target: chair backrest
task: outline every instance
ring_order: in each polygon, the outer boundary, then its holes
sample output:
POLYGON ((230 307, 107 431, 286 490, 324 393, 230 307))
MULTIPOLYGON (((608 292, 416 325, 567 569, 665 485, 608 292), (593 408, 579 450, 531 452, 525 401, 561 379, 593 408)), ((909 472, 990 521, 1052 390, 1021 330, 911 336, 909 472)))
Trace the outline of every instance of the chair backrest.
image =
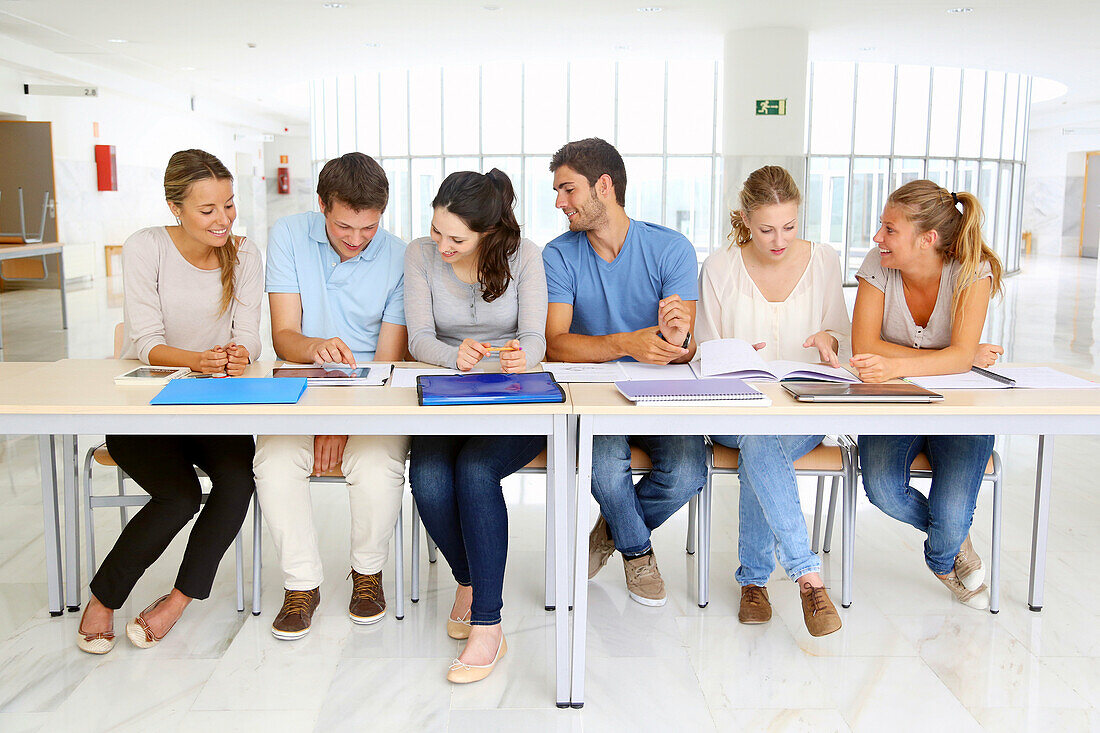
POLYGON ((124 322, 120 322, 116 324, 114 331, 113 344, 113 358, 118 359, 120 358, 123 350, 124 332, 124 322))

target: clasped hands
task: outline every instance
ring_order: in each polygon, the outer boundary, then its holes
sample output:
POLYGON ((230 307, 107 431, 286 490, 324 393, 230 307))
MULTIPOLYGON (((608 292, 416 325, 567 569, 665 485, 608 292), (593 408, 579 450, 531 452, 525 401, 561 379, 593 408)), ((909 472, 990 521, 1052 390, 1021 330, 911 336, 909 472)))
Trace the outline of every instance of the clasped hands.
POLYGON ((681 346, 689 334, 691 326, 691 314, 687 306, 678 295, 673 295, 659 301, 658 318, 658 325, 622 334, 623 342, 623 351, 638 362, 665 365, 688 354, 690 350, 681 346))
MULTIPOLYGON (((457 368, 461 371, 469 371, 491 352, 491 347, 490 343, 479 342, 468 338, 463 340, 459 347, 456 363, 457 368)), ((526 371, 527 367, 526 355, 519 341, 514 338, 505 344, 504 349, 498 352, 502 371, 506 373, 518 373, 526 371)))
POLYGON ((205 374, 222 374, 232 377, 242 376, 250 361, 250 356, 246 347, 232 342, 223 346, 219 345, 202 352, 199 356, 198 367, 195 371, 205 374))

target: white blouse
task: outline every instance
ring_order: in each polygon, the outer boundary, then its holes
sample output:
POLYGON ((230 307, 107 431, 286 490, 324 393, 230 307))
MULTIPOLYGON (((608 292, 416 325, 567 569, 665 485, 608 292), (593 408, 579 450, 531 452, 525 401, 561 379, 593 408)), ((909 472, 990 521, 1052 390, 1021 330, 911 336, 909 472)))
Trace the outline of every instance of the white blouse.
POLYGON ((814 363, 821 362, 817 348, 804 349, 803 344, 809 336, 823 330, 838 339, 842 364, 850 354, 851 321, 846 308, 842 290, 840 261, 837 252, 829 246, 811 242, 811 257, 802 276, 788 297, 783 302, 769 302, 764 297, 746 269, 740 247, 734 244, 712 253, 703 264, 700 276, 700 298, 696 323, 696 338, 699 343, 717 338, 738 338, 754 343, 763 341, 766 345, 759 353, 764 360, 793 360, 814 363))

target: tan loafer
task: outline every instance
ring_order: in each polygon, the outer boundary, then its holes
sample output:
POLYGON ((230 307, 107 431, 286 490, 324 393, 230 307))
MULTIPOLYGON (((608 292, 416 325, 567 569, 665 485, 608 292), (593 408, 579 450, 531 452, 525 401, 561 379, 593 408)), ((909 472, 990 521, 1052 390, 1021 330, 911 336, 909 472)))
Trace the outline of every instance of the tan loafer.
POLYGON ((145 618, 146 614, 168 598, 167 594, 156 600, 147 607, 134 619, 126 624, 126 633, 129 640, 138 648, 151 648, 160 642, 174 626, 174 624, 159 637, 154 634, 145 618))
POLYGON ((739 623, 750 625, 762 624, 771 620, 772 610, 766 587, 751 585, 746 585, 741 587, 741 597, 738 616, 739 623))
POLYGON ((78 628, 77 645, 79 649, 87 653, 100 655, 105 654, 111 651, 115 645, 116 639, 113 628, 106 632, 99 632, 90 634, 83 631, 83 626, 84 616, 88 610, 86 605, 78 628))
POLYGON ((808 582, 803 582, 800 592, 805 625, 811 635, 817 637, 828 635, 840 629, 842 625, 841 618, 824 587, 814 587, 808 582))
POLYGON ((467 665, 456 658, 452 662, 446 678, 453 683, 464 684, 479 681, 487 677, 493 670, 496 664, 507 653, 507 644, 505 638, 502 636, 495 658, 489 665, 467 665))

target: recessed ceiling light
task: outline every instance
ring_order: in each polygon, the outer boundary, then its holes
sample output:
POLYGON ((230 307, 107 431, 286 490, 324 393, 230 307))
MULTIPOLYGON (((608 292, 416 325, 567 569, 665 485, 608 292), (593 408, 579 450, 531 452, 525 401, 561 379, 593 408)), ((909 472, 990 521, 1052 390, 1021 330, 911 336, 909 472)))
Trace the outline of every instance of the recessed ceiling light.
POLYGON ((969 7, 959 7, 955 8, 952 8, 945 11, 950 14, 961 14, 973 12, 973 8, 969 7))
POLYGON ((329 9, 341 9, 346 7, 345 3, 335 2, 325 2, 322 7, 329 9))
POLYGON ((637 11, 643 13, 658 13, 662 11, 664 7, 656 6, 643 6, 637 8, 637 11))
POLYGON ((484 10, 491 12, 500 11, 502 6, 489 4, 482 6, 484 10))
POLYGON ((197 67, 191 66, 185 66, 180 68, 181 71, 194 71, 198 68, 197 67))
POLYGON ((366 42, 363 44, 365 47, 372 48, 377 48, 381 46, 382 45, 378 42, 366 42))
POLYGON ((613 48, 617 51, 626 51, 630 49, 629 45, 622 44, 618 44, 613 48))
POLYGON ((248 49, 255 49, 257 46, 257 44, 253 42, 249 42, 246 44, 248 49))
POLYGON ((865 47, 860 47, 859 51, 868 52, 875 51, 877 47, 873 46, 863 46, 865 47))
POLYGON ((129 42, 125 39, 113 38, 108 40, 109 43, 120 44, 124 44, 129 42))

